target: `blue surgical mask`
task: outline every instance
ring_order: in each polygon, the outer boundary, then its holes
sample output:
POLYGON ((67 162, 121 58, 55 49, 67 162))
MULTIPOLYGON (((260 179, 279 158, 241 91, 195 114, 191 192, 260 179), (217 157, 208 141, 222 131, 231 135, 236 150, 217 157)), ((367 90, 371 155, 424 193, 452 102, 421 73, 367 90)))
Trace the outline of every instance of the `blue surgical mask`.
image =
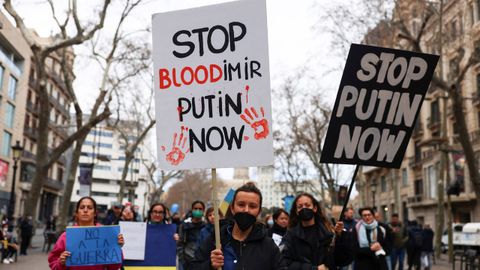
POLYGON ((271 219, 267 221, 267 225, 270 227, 272 227, 274 225, 274 221, 271 219))

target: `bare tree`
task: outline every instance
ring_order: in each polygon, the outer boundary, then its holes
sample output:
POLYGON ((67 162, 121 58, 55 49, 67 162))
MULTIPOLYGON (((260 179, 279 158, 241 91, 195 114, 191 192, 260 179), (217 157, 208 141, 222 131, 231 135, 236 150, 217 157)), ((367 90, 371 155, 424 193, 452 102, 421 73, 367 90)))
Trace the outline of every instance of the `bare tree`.
POLYGON ((156 202, 160 201, 162 196, 165 191, 165 187, 171 180, 178 179, 182 177, 184 172, 182 171, 172 171, 159 170, 156 159, 154 155, 152 155, 147 159, 142 159, 143 164, 146 169, 148 176, 150 190, 149 191, 149 201, 150 205, 156 202), (159 171, 159 176, 157 173, 158 169, 159 171))
MULTIPOLYGON (((142 1, 126 1, 121 12, 112 36, 105 43, 111 45, 100 52, 94 44, 92 47, 92 57, 99 65, 102 72, 99 88, 99 94, 88 116, 85 116, 76 96, 73 86, 73 78, 70 76, 66 76, 67 72, 66 57, 64 57, 64 64, 61 65, 64 70, 64 79, 68 91, 72 98, 75 110, 75 121, 77 130, 97 116, 99 108, 104 100, 108 97, 105 104, 107 109, 112 99, 112 94, 122 85, 129 82, 129 79, 137 75, 142 66, 142 58, 133 59, 124 59, 124 55, 131 50, 130 46, 125 46, 128 42, 127 35, 121 33, 125 20, 138 5, 142 1), (139 70, 128 68, 134 64, 139 70), (123 72, 119 72, 120 67, 123 72)), ((58 221, 60 231, 65 228, 67 221, 70 202, 82 148, 82 146, 88 134, 84 133, 76 139, 68 174, 58 221)), ((100 37, 96 38, 97 42, 106 34, 100 32, 100 37)), ((109 110, 108 116, 112 115, 109 110)), ((62 35, 67 34, 62 31, 62 35)))
MULTIPOLYGON (((123 97, 119 101, 117 111, 117 118, 113 125, 114 129, 118 132, 122 141, 122 145, 124 146, 125 160, 120 181, 120 188, 118 193, 117 200, 121 203, 124 195, 127 175, 130 169, 130 165, 132 161, 136 162, 136 153, 138 148, 147 136, 149 132, 155 125, 156 121, 153 115, 153 109, 154 93, 150 83, 152 80, 152 75, 150 72, 150 50, 141 52, 144 55, 143 74, 139 73, 132 85, 128 85, 119 95, 123 97), (140 76, 144 80, 137 80, 140 76)), ((150 147, 145 145, 144 147, 150 147)))
MULTIPOLYGON (((62 142, 49 153, 48 148, 49 126, 50 106, 47 85, 48 78, 47 71, 47 58, 56 53, 60 55, 68 48, 81 44, 90 39, 103 27, 108 8, 110 4, 109 0, 103 1, 103 5, 98 14, 98 22, 94 23, 90 22, 82 24, 77 12, 77 2, 74 0, 69 1, 69 6, 65 18, 62 23, 56 16, 53 0, 49 2, 52 11, 54 19, 59 29, 60 35, 50 44, 41 43, 37 40, 32 32, 28 30, 22 18, 12 5, 11 0, 6 0, 3 5, 6 10, 14 19, 17 27, 20 31, 33 52, 33 64, 35 68, 36 78, 34 87, 38 95, 39 101, 39 123, 37 133, 36 172, 25 205, 25 215, 33 216, 37 208, 38 199, 43 186, 44 179, 47 179, 50 166, 56 162, 62 153, 68 149, 74 141, 83 136, 86 136, 91 128, 111 114, 106 103, 103 112, 97 115, 82 125, 78 126, 77 130, 62 142), (70 35, 66 30, 73 28, 73 34, 70 35)), ((97 99, 98 107, 103 103, 103 99, 97 99)), ((69 76, 67 73, 63 76, 69 76)))
MULTIPOLYGON (((333 164, 320 163, 320 157, 322 149, 322 145, 327 129, 331 111, 322 103, 323 98, 318 92, 318 88, 310 89, 311 85, 310 82, 316 78, 309 78, 307 70, 301 70, 295 75, 286 79, 284 83, 279 87, 277 95, 281 97, 284 102, 285 109, 281 118, 284 122, 280 120, 282 139, 280 146, 281 151, 277 150, 278 154, 283 154, 284 158, 289 158, 299 155, 305 158, 298 160, 292 160, 284 165, 295 166, 299 166, 298 162, 303 163, 302 167, 308 164, 316 170, 319 184, 322 190, 315 190, 314 193, 320 193, 323 202, 326 199, 324 187, 326 187, 330 197, 332 204, 336 204, 336 193, 335 186, 338 180, 338 166, 333 164), (284 154, 289 152, 289 156, 284 154)), ((288 170, 283 170, 284 173, 288 173, 288 170)), ((316 185, 311 185, 312 188, 316 185)))
MULTIPOLYGON (((182 179, 170 187, 168 191, 168 195, 166 201, 167 205, 170 205, 174 203, 179 203, 184 211, 185 212, 189 211, 191 203, 196 200, 200 200, 207 203, 211 198, 211 192, 212 188, 210 179, 211 177, 206 169, 201 171, 186 171, 182 179)), ((217 183, 219 189, 223 187, 224 183, 220 179, 217 183)))

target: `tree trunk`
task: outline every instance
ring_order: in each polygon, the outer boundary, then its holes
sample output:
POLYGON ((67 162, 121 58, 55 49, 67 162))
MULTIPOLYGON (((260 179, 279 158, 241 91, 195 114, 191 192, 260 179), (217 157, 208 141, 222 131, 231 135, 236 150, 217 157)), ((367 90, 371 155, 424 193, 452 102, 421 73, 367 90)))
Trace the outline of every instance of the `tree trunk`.
POLYGON ((46 87, 46 80, 45 67, 43 64, 43 59, 34 58, 38 76, 37 80, 37 84, 39 104, 39 122, 37 132, 37 146, 35 170, 35 175, 26 201, 24 210, 25 216, 32 216, 35 221, 36 216, 35 216, 39 199, 43 186, 44 180, 48 178, 48 173, 49 167, 48 161, 49 157, 48 148, 49 123, 50 109, 50 104, 48 99, 48 95, 46 87))
POLYGON ((461 94, 461 90, 458 84, 454 89, 450 92, 453 103, 453 109, 457 127, 458 135, 458 139, 462 146, 467 164, 469 174, 471 183, 475 193, 477 200, 477 206, 480 206, 480 174, 478 169, 477 160, 474 153, 473 147, 471 143, 465 119, 463 108, 463 100, 461 94))
POLYGON ((68 212, 70 208, 70 201, 73 189, 75 183, 77 170, 81 153, 82 147, 85 140, 86 136, 80 138, 76 140, 75 148, 72 154, 72 158, 70 164, 70 170, 69 170, 63 197, 62 204, 60 211, 58 225, 58 231, 62 233, 65 229, 68 222, 68 212))
MULTIPOLYGON (((126 181, 127 176, 129 167, 131 162, 133 159, 133 155, 129 153, 127 153, 125 159, 124 168, 123 166, 122 174, 120 182, 120 186, 119 191, 117 197, 117 201, 118 203, 122 203, 123 197, 124 197, 126 181)), ((132 204, 134 203, 132 202, 131 202, 132 204)))

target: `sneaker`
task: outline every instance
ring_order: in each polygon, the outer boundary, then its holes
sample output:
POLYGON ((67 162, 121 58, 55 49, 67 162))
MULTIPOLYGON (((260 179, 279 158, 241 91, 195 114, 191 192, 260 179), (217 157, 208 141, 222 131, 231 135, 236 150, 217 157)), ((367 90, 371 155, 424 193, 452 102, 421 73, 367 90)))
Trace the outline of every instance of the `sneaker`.
POLYGON ((11 257, 8 259, 10 263, 14 263, 14 258, 11 257))
POLYGON ((3 262, 3 264, 10 264, 10 261, 8 259, 4 259, 3 262))

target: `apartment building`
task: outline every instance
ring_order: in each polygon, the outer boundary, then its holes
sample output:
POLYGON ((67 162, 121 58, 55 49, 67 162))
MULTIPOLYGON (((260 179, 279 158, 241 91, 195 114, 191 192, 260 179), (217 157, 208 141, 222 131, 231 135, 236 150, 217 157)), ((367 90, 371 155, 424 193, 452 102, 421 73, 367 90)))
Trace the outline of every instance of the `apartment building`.
MULTIPOLYGON (((13 160, 11 147, 18 141, 23 142, 23 125, 26 109, 26 99, 29 79, 31 51, 21 34, 8 20, 3 13, 0 12, 0 211, 3 215, 7 213, 11 192, 13 176, 13 160)), ((20 189, 17 183, 15 190, 17 202, 15 214, 19 212, 20 206, 18 202, 20 198, 20 189)), ((20 161, 16 174, 16 184, 20 178, 20 161)))
MULTIPOLYGON (((125 144, 119 132, 114 129, 111 125, 104 121, 91 130, 86 139, 83 145, 76 179, 80 178, 80 173, 81 167, 90 167, 93 163, 92 178, 92 182, 91 186, 81 186, 79 181, 75 181, 71 199, 71 208, 83 196, 90 195, 96 200, 99 212, 104 213, 117 201, 117 197, 120 186, 121 175, 125 164, 125 144)), ((138 212, 144 216, 149 207, 148 202, 148 197, 150 193, 147 172, 141 160, 146 157, 142 156, 142 151, 151 144, 148 136, 140 145, 135 152, 135 156, 128 169, 125 192, 123 203, 129 202, 138 207, 138 212)), ((129 139, 136 139, 133 135, 129 135, 129 139)))
MULTIPOLYGON (((439 196, 439 192, 448 188, 448 183, 460 182, 460 196, 451 195, 453 222, 467 222, 480 220, 480 206, 476 206, 476 197, 471 185, 455 126, 455 119, 452 112, 452 102, 445 92, 438 88, 431 86, 427 94, 400 170, 392 169, 369 167, 363 169, 365 182, 358 189, 364 196, 367 205, 374 206, 387 217, 394 212, 398 212, 403 220, 416 220, 420 222, 435 225, 439 196)), ((424 52, 437 54, 442 51, 442 56, 435 74, 448 83, 453 81, 459 71, 458 67, 465 64, 465 59, 472 51, 477 49, 480 38, 480 1, 455 0, 443 1, 443 10, 438 2, 403 0, 396 9, 400 11, 394 18, 397 22, 401 19, 414 35, 422 34, 420 45, 424 52), (427 7, 432 12, 424 30, 420 33, 427 7)), ((480 64, 468 69, 460 86, 466 122, 475 151, 480 156, 480 76, 480 64)), ((395 28, 388 22, 382 22, 366 36, 364 41, 369 44, 398 48, 409 48, 404 40, 400 39, 395 28)))

